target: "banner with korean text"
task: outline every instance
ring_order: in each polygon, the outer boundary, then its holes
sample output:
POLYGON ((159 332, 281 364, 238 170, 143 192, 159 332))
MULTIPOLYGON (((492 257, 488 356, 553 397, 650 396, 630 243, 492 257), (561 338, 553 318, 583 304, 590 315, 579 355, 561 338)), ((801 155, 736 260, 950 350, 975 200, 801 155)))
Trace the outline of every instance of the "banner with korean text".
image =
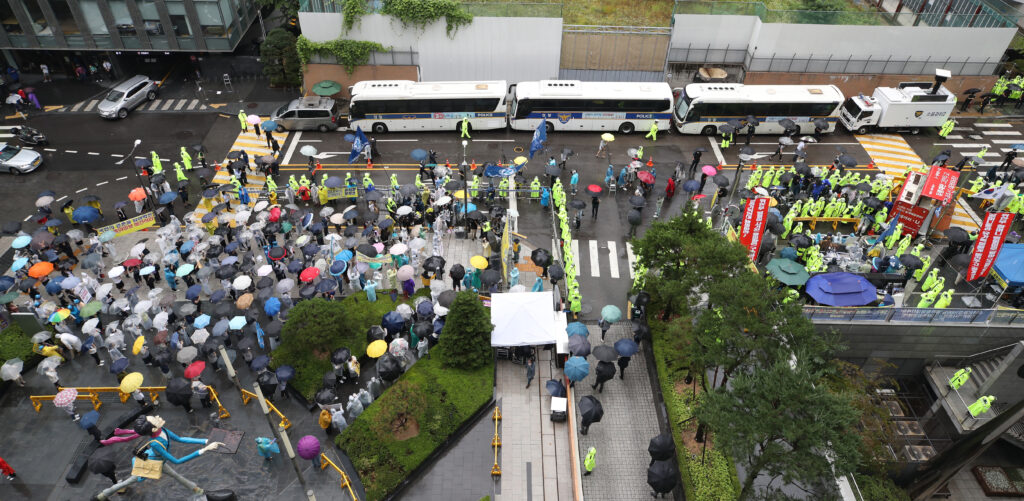
POLYGON ((950 169, 934 166, 929 172, 922 191, 921 195, 927 197, 938 200, 945 204, 951 202, 959 177, 959 173, 950 169))
POLYGON ((122 221, 96 229, 97 233, 101 235, 107 231, 113 231, 117 237, 127 234, 146 228, 155 224, 155 212, 147 212, 147 213, 122 221))
POLYGON ((995 261, 1013 222, 1014 214, 1007 212, 988 212, 981 228, 972 253, 966 279, 972 281, 988 274, 995 261))
POLYGON ((756 260, 760 245, 761 245, 766 224, 771 199, 766 197, 758 197, 760 198, 748 199, 746 201, 740 234, 740 241, 744 246, 748 248, 748 256, 752 261, 756 260))

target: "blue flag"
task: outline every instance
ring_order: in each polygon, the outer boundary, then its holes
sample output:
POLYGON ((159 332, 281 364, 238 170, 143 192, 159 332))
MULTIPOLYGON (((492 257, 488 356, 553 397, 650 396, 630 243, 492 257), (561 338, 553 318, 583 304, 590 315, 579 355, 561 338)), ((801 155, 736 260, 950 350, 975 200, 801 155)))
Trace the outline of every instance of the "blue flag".
POLYGON ((357 129, 352 145, 352 149, 347 163, 352 163, 358 158, 369 141, 359 126, 357 129))
POLYGON ((540 150, 547 138, 546 135, 546 121, 542 120, 535 131, 531 142, 529 154, 529 158, 532 159, 536 151, 540 150))
POLYGON ((876 242, 882 242, 891 235, 893 234, 898 223, 900 218, 898 213, 890 222, 888 226, 878 238, 876 242))
POLYGON ((265 349, 264 338, 264 332, 257 321, 255 324, 256 329, 256 333, 258 344, 261 349, 265 349))

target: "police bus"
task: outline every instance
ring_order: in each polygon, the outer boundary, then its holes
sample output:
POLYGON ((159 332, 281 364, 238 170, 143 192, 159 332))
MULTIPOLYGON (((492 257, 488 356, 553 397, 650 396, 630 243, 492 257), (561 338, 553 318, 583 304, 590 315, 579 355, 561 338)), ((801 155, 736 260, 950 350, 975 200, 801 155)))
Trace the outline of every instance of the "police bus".
POLYGON ((617 131, 623 134, 648 130, 652 122, 656 122, 659 129, 666 130, 671 124, 673 102, 671 89, 667 83, 651 82, 587 82, 575 80, 545 80, 523 82, 513 85, 510 91, 512 98, 509 114, 509 125, 516 130, 535 130, 543 120, 548 131, 617 131))
POLYGON ((376 80, 359 82, 349 88, 351 99, 349 105, 349 126, 353 130, 358 126, 364 130, 379 133, 391 131, 460 131, 463 117, 468 118, 471 130, 501 129, 506 126, 506 101, 507 83, 503 81, 416 82, 404 80, 376 80))
POLYGON ((777 122, 782 119, 789 119, 796 123, 802 133, 814 132, 814 120, 820 118, 827 122, 828 128, 822 132, 834 132, 844 95, 835 85, 750 85, 724 84, 689 84, 683 89, 675 89, 676 95, 674 121, 677 131, 683 134, 697 134, 712 135, 717 133, 718 127, 733 119, 741 120, 752 114, 761 123, 755 127, 755 134, 782 134, 785 128, 777 122))

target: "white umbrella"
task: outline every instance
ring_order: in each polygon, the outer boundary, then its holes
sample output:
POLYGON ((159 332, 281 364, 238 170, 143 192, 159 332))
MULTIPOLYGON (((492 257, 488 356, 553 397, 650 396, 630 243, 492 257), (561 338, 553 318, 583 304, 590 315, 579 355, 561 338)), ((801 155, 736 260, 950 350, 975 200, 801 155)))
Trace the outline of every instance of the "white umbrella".
POLYGON ((268 201, 264 200, 259 200, 253 208, 254 211, 258 212, 262 211, 268 207, 269 203, 268 201))
POLYGON ((31 338, 32 343, 42 343, 51 338, 52 335, 50 331, 42 331, 35 333, 31 338))
POLYGON ((108 271, 108 276, 112 278, 115 278, 120 276, 124 273, 125 269, 123 266, 118 265, 114 267, 108 271))
POLYGON ((295 244, 297 246, 302 246, 309 242, 310 238, 308 234, 303 234, 296 239, 295 244))
POLYGON ((278 282, 274 289, 280 293, 284 293, 290 291, 294 287, 295 283, 293 279, 289 278, 285 278, 285 279, 278 282))
POLYGON ((129 307, 128 300, 122 297, 114 301, 111 305, 111 307, 117 310, 124 311, 128 311, 129 307))
POLYGON ((156 301, 156 298, 160 296, 162 294, 163 290, 162 288, 154 288, 147 293, 147 297, 148 297, 150 301, 156 301))
POLYGON ((25 363, 19 358, 14 358, 6 361, 0 368, 0 379, 7 381, 15 380, 19 377, 25 363))
POLYGON ((168 321, 168 314, 166 311, 162 311, 153 317, 152 323, 155 329, 160 330, 166 329, 168 321))
POLYGON ((55 369, 60 366, 61 361, 61 357, 54 356, 50 357, 45 357, 37 366, 37 373, 43 375, 50 369, 55 369))
POLYGON ((80 351, 82 346, 82 340, 78 337, 72 334, 66 333, 60 333, 57 337, 64 345, 74 349, 76 351, 80 351))
POLYGON ((137 303, 133 309, 133 313, 140 314, 149 310, 152 306, 152 302, 148 300, 143 300, 137 303))
POLYGON ((96 290, 96 299, 101 299, 107 296, 111 292, 113 288, 113 284, 109 283, 104 283, 96 290))
POLYGON ((140 257, 143 251, 146 247, 145 243, 138 243, 131 248, 128 255, 135 257, 140 257))
POLYGON ((196 344, 201 344, 205 342, 209 338, 210 334, 205 328, 201 328, 192 333, 191 340, 196 344))
POLYGON ((234 289, 239 290, 244 290, 248 288, 252 283, 252 279, 247 275, 242 275, 235 278, 232 285, 234 289))
POLYGON ((344 217, 343 213, 338 212, 340 213, 335 213, 331 215, 329 219, 331 223, 338 225, 343 224, 345 220, 344 217))
POLYGON ((195 346, 188 346, 179 350, 175 358, 181 363, 189 363, 196 358, 197 354, 197 350, 195 346))
POLYGON ((81 230, 77 229, 72 229, 65 233, 69 239, 76 240, 81 240, 84 238, 84 234, 81 230))
POLYGON ((313 156, 318 153, 317 149, 311 145, 304 145, 300 150, 300 154, 307 156, 313 156))
POLYGON ((408 350, 408 341, 400 337, 393 340, 392 341, 389 346, 389 352, 396 357, 400 357, 405 355, 408 350))
POLYGON ((397 243, 390 248, 389 253, 392 255, 401 255, 408 251, 408 246, 402 243, 397 243))
POLYGON ((262 277, 267 276, 273 272, 272 265, 266 264, 259 267, 256 272, 258 277, 262 277))
POLYGON ((421 249, 425 246, 426 242, 423 238, 417 237, 408 242, 409 247, 415 250, 421 249))
POLYGON ((398 216, 402 216, 413 213, 413 208, 409 206, 405 205, 398 208, 396 212, 398 216))
POLYGON ((448 314, 448 308, 436 304, 435 306, 434 304, 434 311, 435 315, 440 316, 444 316, 448 314))
POLYGON ((450 196, 444 195, 436 200, 433 204, 433 205, 437 206, 441 206, 447 204, 452 200, 450 196))
POLYGON ((249 211, 241 211, 235 215, 235 221, 240 224, 244 224, 249 218, 251 214, 249 211))
POLYGON ((99 323, 99 319, 94 317, 89 319, 83 324, 82 329, 83 333, 88 333, 97 330, 99 323))
POLYGON ((405 321, 409 321, 412 317, 414 313, 411 306, 403 303, 397 306, 396 310, 402 317, 405 321))

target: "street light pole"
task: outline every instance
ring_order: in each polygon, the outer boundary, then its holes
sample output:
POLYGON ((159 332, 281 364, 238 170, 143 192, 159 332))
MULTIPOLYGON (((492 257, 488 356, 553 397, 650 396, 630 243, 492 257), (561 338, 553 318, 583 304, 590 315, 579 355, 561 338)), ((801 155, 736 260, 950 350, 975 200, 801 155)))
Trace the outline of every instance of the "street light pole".
POLYGON ((466 140, 462 140, 463 152, 463 164, 465 164, 467 155, 466 153, 466 149, 468 145, 468 141, 466 140))
MULTIPOLYGON (((126 160, 131 161, 131 165, 139 183, 139 186, 145 191, 147 191, 145 185, 142 180, 138 167, 134 166, 133 157, 134 152, 141 143, 141 139, 135 139, 133 146, 129 153, 120 160, 114 163, 117 165, 122 165, 126 160)), ((149 197, 148 195, 144 202, 144 207, 149 204, 149 197)))
POLYGON ((264 395, 258 383, 253 383, 254 391, 256 395, 262 411, 266 418, 271 429, 277 433, 278 437, 283 445, 287 456, 289 457, 300 484, 307 497, 311 501, 315 501, 315 494, 308 486, 302 473, 297 460, 296 455, 285 429, 280 426, 275 426, 270 416, 270 410, 264 395))

